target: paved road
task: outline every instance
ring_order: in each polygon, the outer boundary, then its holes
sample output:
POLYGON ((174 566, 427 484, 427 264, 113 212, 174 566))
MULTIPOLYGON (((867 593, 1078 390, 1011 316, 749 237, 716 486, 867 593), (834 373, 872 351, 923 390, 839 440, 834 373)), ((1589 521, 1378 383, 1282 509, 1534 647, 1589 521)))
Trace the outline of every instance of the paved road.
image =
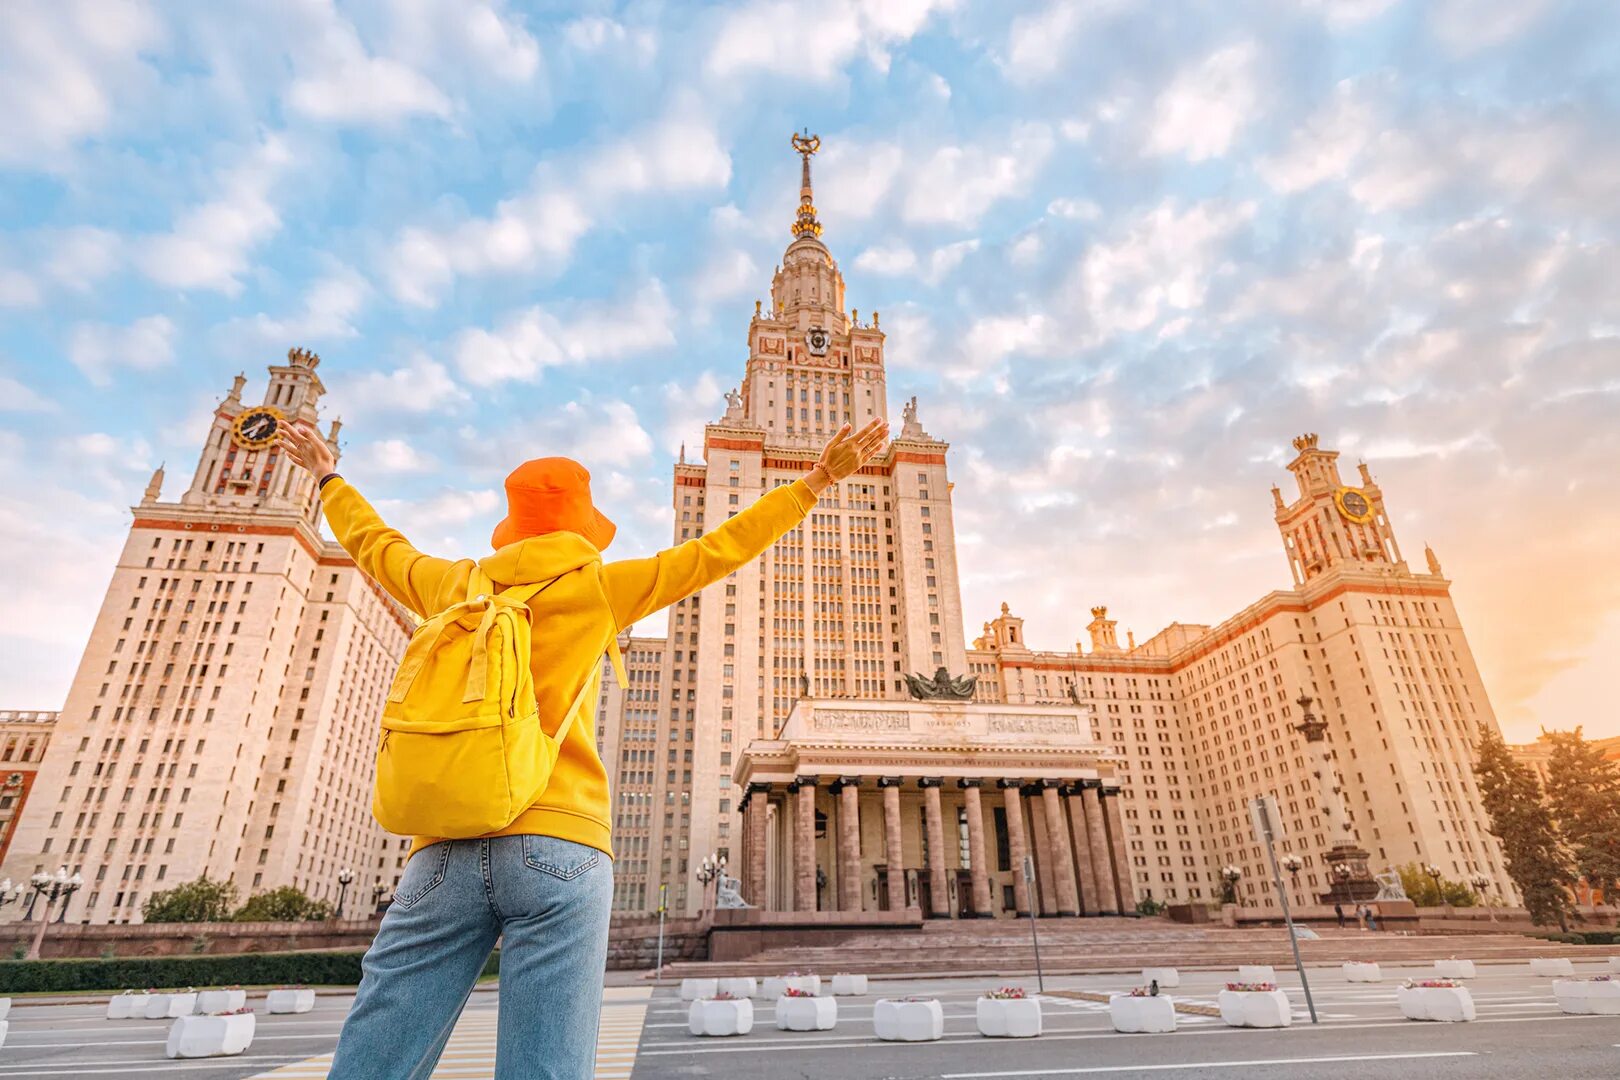
MULTIPOLYGON (((1296 1005, 1295 1027, 1279 1031, 1227 1030, 1216 1018, 1181 1015, 1177 1034, 1126 1037, 1112 1032, 1104 1003, 1043 998, 1046 1033, 1034 1040, 987 1040, 976 1035, 972 1006, 987 980, 874 981, 867 998, 839 999, 839 1024, 830 1033, 777 1032, 772 1002, 756 1002, 756 1028, 750 1036, 721 1040, 692 1038, 686 1031, 686 1007, 670 989, 611 988, 604 992, 601 1080, 664 1080, 802 1077, 824 1080, 1012 1080, 1040 1077, 1154 1078, 1255 1076, 1265 1080, 1370 1077, 1579 1079, 1620 1077, 1620 1017, 1565 1017, 1553 1002, 1548 979, 1530 977, 1526 964, 1484 965, 1471 985, 1480 1019, 1460 1026, 1403 1021, 1393 1002, 1397 980, 1420 970, 1386 969, 1382 985, 1348 985, 1335 968, 1311 970, 1321 1024, 1309 1025, 1296 976, 1281 975, 1296 1005), (871 1012, 877 996, 937 995, 946 1009, 946 1037, 937 1044, 881 1044, 872 1038, 871 1012)), ((313 1014, 263 1017, 254 1044, 244 1058, 182 1063, 162 1058, 163 1022, 107 1022, 100 1007, 17 1004, 0 1062, 0 1080, 28 1077, 193 1077, 197 1080, 312 1080, 323 1076, 349 997, 322 997, 313 1014)), ((492 1076, 495 992, 474 994, 436 1079, 478 1080, 492 1076)), ((1134 981, 1124 976, 1078 976, 1048 980, 1048 989, 1121 990, 1134 981)), ((1179 1000, 1211 1003, 1224 978, 1220 973, 1188 973, 1179 1000)))

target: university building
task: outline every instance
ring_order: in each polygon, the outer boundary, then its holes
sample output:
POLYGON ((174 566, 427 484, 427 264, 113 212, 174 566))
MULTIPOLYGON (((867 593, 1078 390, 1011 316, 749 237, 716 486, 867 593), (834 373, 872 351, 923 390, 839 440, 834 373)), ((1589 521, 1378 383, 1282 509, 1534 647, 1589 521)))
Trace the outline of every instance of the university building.
POLYGON ((0 710, 0 864, 4 861, 16 823, 20 818, 30 796, 59 714, 54 711, 0 710))
MULTIPOLYGON (((384 835, 369 814, 376 719, 413 624, 318 528, 319 506, 312 478, 289 462, 273 439, 277 425, 294 420, 318 421, 322 388, 316 354, 294 348, 284 364, 272 366, 262 403, 245 403, 241 375, 217 408, 190 484, 177 502, 164 501, 160 467, 134 511, 131 526, 26 806, 9 835, 0 874, 18 880, 64 865, 87 883, 71 900, 69 921, 138 921, 143 901, 156 891, 203 876, 234 879, 243 896, 289 884, 335 902, 340 870, 353 869, 348 911, 369 907, 377 884, 390 894, 403 865, 406 841, 384 835)), ((6 743, 20 722, 5 723, 6 743)))
MULTIPOLYGON (((1144 642, 1121 641, 1101 603, 1072 651, 1034 648, 1009 602, 970 644, 964 639, 946 444, 926 431, 912 399, 887 455, 835 489, 762 559, 671 609, 665 638, 625 637, 631 684, 622 693, 605 679, 598 735, 616 790, 616 909, 627 914, 656 911, 664 885, 671 912, 695 915, 706 902, 693 874, 706 854, 725 856, 747 902, 771 911, 879 911, 913 907, 932 917, 1109 914, 1144 900, 1210 902, 1220 897, 1222 868, 1237 866, 1241 902, 1271 903, 1264 853, 1249 830, 1248 800, 1275 794, 1286 821, 1282 849, 1303 859, 1297 890, 1312 900, 1330 894, 1349 850, 1357 875, 1410 861, 1432 862, 1457 880, 1484 872, 1502 897, 1514 896, 1471 774, 1476 734, 1496 722, 1436 556, 1414 568, 1403 555, 1381 489, 1364 463, 1350 479, 1315 434, 1295 438, 1291 492, 1271 491, 1288 583, 1216 626, 1175 623, 1144 642), (1028 854, 1036 876, 1026 887, 1021 869, 1028 854)), ((793 238, 747 328, 747 364, 723 416, 706 426, 701 459, 673 467, 674 542, 695 538, 806 470, 833 429, 888 413, 880 316, 846 309, 844 278, 821 236, 809 171, 816 141, 795 139, 804 166, 793 238)))

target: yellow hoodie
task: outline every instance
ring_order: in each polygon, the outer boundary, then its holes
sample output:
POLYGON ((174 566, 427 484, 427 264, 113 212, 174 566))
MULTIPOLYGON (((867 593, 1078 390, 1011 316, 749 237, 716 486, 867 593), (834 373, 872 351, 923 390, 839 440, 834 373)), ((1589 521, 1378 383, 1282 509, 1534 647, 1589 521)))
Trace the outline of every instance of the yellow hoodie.
MULTIPOLYGON (((603 563, 600 552, 577 533, 553 532, 507 545, 476 563, 493 582, 501 586, 556 580, 531 601, 532 671, 539 712, 546 730, 554 733, 585 681, 600 681, 601 658, 613 636, 651 614, 707 586, 757 557, 804 518, 818 499, 802 480, 776 489, 707 534, 648 558, 603 563)), ((425 555, 387 525, 354 487, 340 477, 329 480, 322 492, 325 513, 336 538, 363 571, 407 608, 424 618, 466 598, 473 559, 452 560, 425 555)), ((533 806, 496 835, 543 834, 578 842, 612 855, 609 782, 594 741, 597 692, 594 686, 586 695, 588 713, 577 718, 566 737, 547 789, 533 806)), ((441 838, 414 836, 411 854, 441 838)))

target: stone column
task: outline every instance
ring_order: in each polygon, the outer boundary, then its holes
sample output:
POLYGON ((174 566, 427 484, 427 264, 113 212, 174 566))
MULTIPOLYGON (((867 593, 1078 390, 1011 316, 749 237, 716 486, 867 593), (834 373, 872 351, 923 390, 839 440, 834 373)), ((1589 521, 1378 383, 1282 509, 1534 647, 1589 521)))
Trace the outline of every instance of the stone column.
POLYGON ((839 910, 857 912, 862 910, 862 902, 858 778, 842 777, 830 789, 839 796, 838 849, 837 861, 839 910))
POLYGON ((1115 786, 1102 789, 1102 803, 1105 810, 1114 863, 1114 875, 1121 912, 1134 911, 1136 903, 1128 845, 1119 802, 1120 789, 1115 786))
POLYGON ((1029 818, 1028 837, 1031 853, 1035 856, 1036 871, 1039 888, 1038 913, 1044 917, 1056 914, 1057 908, 1053 867, 1053 855, 1049 848, 1050 833, 1046 821, 1045 807, 1039 796, 1039 786, 1029 785, 1021 790, 1021 794, 1029 797, 1027 805, 1029 818))
POLYGON ((1093 864, 1097 872, 1098 910, 1099 914, 1118 914, 1120 910, 1116 883, 1112 865, 1113 855, 1104 821, 1100 795, 1100 781, 1087 781, 1082 795, 1089 838, 1089 846, 1093 864))
POLYGON ((902 781, 900 777, 883 777, 878 780, 883 800, 885 837, 885 855, 887 863, 887 889, 890 911, 903 912, 907 907, 900 807, 899 788, 902 781))
POLYGON ((796 909, 802 911, 815 911, 817 907, 816 897, 815 822, 815 778, 798 778, 795 785, 797 802, 794 829, 794 892, 796 909))
POLYGON ((767 813, 771 785, 763 783, 750 783, 746 797, 748 801, 744 816, 745 836, 745 847, 743 896, 746 901, 765 909, 769 909, 766 865, 767 813))
POLYGON ((963 792, 965 811, 967 816, 972 897, 972 904, 977 918, 988 918, 993 916, 980 790, 983 781, 976 779, 962 779, 957 782, 963 792))
POLYGON ((1002 790, 1009 838, 1009 852, 1012 865, 1016 915, 1023 916, 1031 912, 1029 886, 1024 877, 1023 864, 1028 852, 1019 789, 1021 781, 1001 779, 996 782, 1002 790))
POLYGON ((1084 914, 1094 915, 1099 914, 1098 873, 1092 861, 1089 832, 1086 821, 1081 784, 1073 784, 1062 789, 1070 823, 1080 895, 1084 914))
POLYGON ((1079 912, 1071 845, 1066 817, 1059 799, 1056 781, 1045 780, 1040 783, 1045 820, 1049 833, 1048 847, 1052 855, 1057 914, 1064 916, 1077 916, 1079 912))
POLYGON ((930 910, 925 916, 946 918, 950 916, 940 790, 941 780, 937 778, 922 778, 917 782, 924 792, 925 820, 928 842, 928 871, 930 886, 930 910))

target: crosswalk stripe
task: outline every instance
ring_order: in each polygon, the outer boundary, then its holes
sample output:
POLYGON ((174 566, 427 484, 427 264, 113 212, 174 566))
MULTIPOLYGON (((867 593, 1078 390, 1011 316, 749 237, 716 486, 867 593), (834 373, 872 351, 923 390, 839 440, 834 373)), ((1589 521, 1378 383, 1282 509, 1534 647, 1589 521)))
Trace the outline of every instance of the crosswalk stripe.
MULTIPOLYGON (((605 987, 598 1038, 595 1080, 629 1080, 637 1057, 651 990, 639 987, 605 987)), ((432 1080, 493 1080, 498 1024, 498 1016, 488 1008, 462 1013, 432 1076, 432 1080)), ((256 1075, 249 1080, 327 1080, 334 1054, 327 1053, 256 1075)))

